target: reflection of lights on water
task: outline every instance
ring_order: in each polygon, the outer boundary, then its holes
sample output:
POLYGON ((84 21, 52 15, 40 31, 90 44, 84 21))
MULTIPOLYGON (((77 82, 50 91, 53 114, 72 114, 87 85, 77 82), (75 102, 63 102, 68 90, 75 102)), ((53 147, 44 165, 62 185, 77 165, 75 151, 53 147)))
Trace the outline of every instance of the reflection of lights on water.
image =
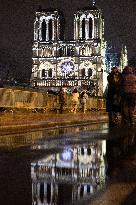
POLYGON ((67 151, 63 153, 62 152, 62 156, 64 160, 70 160, 71 158, 71 153, 67 151))
POLYGON ((106 140, 103 140, 102 143, 102 154, 105 155, 106 153, 106 140))
POLYGON ((73 147, 68 145, 63 148, 62 152, 61 152, 46 156, 47 157, 31 164, 32 191, 33 202, 34 201, 36 205, 36 200, 40 200, 38 204, 43 204, 43 197, 46 202, 49 197, 53 201, 54 200, 58 200, 59 192, 60 188, 66 190, 67 188, 67 184, 71 186, 72 193, 71 194, 72 200, 75 201, 78 199, 82 199, 91 195, 102 189, 105 183, 105 165, 104 156, 106 153, 106 140, 98 140, 88 144, 84 144, 77 146, 77 145, 73 147), (81 154, 81 149, 85 150, 84 151, 84 155, 81 154), (90 153, 87 153, 89 149, 90 153), (78 158, 78 163, 77 161, 78 158))
POLYGON ((67 149, 66 148, 63 152, 63 153, 60 154, 60 159, 66 161, 71 161, 73 157, 73 152, 71 150, 67 149))

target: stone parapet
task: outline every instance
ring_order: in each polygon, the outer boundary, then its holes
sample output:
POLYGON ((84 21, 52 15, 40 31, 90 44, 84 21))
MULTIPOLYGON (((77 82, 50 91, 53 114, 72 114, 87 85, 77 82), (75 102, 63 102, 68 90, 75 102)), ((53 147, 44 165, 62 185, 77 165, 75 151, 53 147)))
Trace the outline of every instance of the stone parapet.
MULTIPOLYGON (((21 90, 4 88, 0 88, 0 107, 3 108, 8 108, 15 109, 13 108, 22 109, 34 109, 38 110, 39 109, 43 109, 46 111, 59 111, 60 106, 59 101, 57 94, 48 94, 44 92, 31 91, 27 90, 21 90)), ((104 110, 105 108, 105 102, 104 98, 96 97, 91 97, 89 96, 87 103, 87 109, 88 111, 95 110, 104 110)), ((64 108, 64 111, 70 111, 72 107, 72 102, 71 95, 66 94, 66 100, 64 108)), ((78 109, 80 112, 81 107, 80 100, 79 98, 79 104, 78 109)))

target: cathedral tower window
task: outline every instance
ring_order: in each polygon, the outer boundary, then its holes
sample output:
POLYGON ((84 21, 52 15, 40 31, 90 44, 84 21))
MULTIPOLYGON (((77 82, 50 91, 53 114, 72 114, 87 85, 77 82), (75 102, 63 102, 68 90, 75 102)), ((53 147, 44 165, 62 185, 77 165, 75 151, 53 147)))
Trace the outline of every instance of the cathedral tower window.
POLYGON ((83 18, 82 23, 82 39, 85 39, 85 18, 83 18))
POLYGON ((49 22, 49 40, 52 40, 52 19, 50 19, 49 22))
POLYGON ((92 38, 92 18, 89 18, 89 38, 92 38))
POLYGON ((45 41, 46 41, 46 25, 45 18, 42 23, 42 40, 45 41))
POLYGON ((48 77, 52 77, 52 69, 49 69, 48 73, 48 77))

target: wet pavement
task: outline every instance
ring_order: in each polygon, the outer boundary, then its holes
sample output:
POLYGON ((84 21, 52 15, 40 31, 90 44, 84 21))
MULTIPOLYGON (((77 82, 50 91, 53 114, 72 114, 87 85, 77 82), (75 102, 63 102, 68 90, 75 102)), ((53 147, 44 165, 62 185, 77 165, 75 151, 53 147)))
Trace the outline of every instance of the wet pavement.
POLYGON ((115 128, 109 129, 107 123, 101 123, 99 124, 86 124, 78 126, 56 127, 52 129, 45 128, 33 130, 29 132, 0 135, 0 204, 9 205, 70 205, 74 204, 89 205, 136 205, 136 145, 136 127, 115 128))
POLYGON ((107 113, 100 111, 96 112, 90 112, 83 114, 85 113, 75 113, 77 114, 69 113, 60 114, 50 113, 15 113, 11 114, 9 113, 5 113, 1 114, 0 119, 0 135, 4 134, 19 133, 30 132, 30 131, 39 129, 44 128, 53 129, 57 127, 76 126, 88 124, 92 124, 104 122, 108 122, 108 117, 107 113))

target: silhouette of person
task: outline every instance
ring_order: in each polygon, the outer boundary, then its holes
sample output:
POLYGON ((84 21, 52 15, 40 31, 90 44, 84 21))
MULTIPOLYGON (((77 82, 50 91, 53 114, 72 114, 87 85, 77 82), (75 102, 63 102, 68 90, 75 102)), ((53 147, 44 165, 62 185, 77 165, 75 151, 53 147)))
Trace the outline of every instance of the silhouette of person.
POLYGON ((75 88, 72 93, 72 105, 73 107, 71 111, 72 112, 75 114, 77 112, 77 108, 79 104, 79 94, 76 88, 75 88))
POLYGON ((82 112, 85 113, 86 112, 86 108, 88 97, 87 93, 85 92, 87 91, 83 91, 81 94, 81 98, 80 101, 82 108, 82 112))
POLYGON ((64 90, 61 86, 59 93, 58 94, 59 98, 60 110, 61 115, 62 114, 64 110, 65 100, 65 95, 64 90))
POLYGON ((121 112, 121 90, 122 76, 121 72, 117 69, 119 68, 115 66, 116 67, 113 67, 111 72, 108 76, 107 78, 108 82, 107 94, 106 99, 106 111, 108 112, 109 116, 109 126, 113 126, 117 125, 119 121, 118 117, 120 112, 121 112))
POLYGON ((134 113, 136 105, 136 77, 134 73, 133 72, 133 68, 129 66, 126 66, 123 71, 122 74, 122 79, 123 77, 122 84, 122 116, 122 123, 125 125, 133 125, 135 123, 134 120, 134 113))

